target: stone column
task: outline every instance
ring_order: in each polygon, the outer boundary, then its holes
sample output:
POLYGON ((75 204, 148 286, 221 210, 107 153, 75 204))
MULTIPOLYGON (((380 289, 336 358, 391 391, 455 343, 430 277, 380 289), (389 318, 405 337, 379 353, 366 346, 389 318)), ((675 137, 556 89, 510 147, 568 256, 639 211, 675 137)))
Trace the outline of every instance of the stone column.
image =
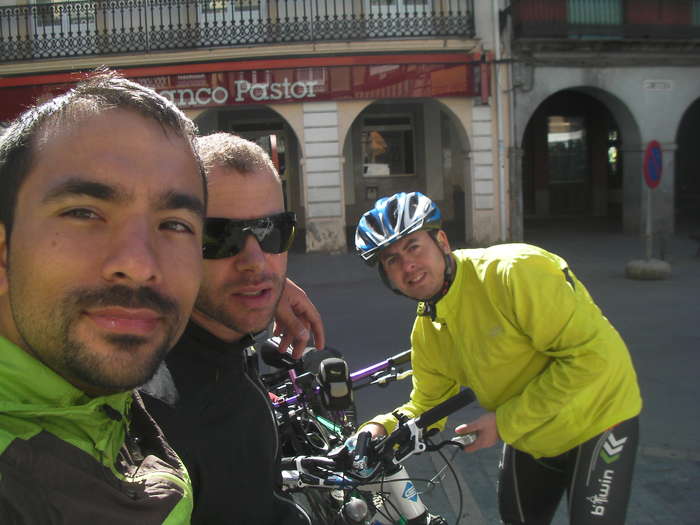
POLYGON ((346 249, 342 171, 338 127, 338 114, 336 102, 303 103, 304 139, 304 163, 303 168, 305 184, 306 222, 306 246, 308 252, 340 252, 346 249))

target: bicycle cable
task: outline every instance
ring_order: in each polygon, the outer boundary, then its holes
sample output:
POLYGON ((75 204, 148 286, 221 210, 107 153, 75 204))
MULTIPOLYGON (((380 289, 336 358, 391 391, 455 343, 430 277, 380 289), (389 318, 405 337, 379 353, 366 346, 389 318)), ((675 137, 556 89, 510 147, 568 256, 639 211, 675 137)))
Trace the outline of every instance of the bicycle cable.
MULTIPOLYGON (((458 508, 458 513, 456 519, 455 525, 459 525, 462 517, 463 509, 463 492, 456 472, 452 466, 451 463, 454 459, 461 449, 455 450, 449 461, 440 449, 441 448, 448 443, 455 444, 450 441, 444 441, 434 449, 440 456, 445 463, 445 465, 432 479, 436 478, 447 468, 449 469, 454 479, 457 490, 459 503, 458 508)), ((425 441, 430 445, 435 446, 430 439, 430 437, 426 437, 425 441)), ((440 480, 444 479, 444 475, 440 480)))

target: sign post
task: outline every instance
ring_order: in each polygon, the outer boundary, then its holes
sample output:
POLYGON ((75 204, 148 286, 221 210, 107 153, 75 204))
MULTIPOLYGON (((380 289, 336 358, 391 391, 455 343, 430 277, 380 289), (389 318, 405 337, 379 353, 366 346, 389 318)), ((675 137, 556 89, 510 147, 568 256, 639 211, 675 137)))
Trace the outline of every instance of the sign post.
POLYGON ((662 151, 659 142, 653 140, 647 145, 644 156, 643 167, 643 174, 646 185, 647 198, 646 221, 646 260, 633 260, 627 263, 625 273, 626 277, 633 279, 652 280, 665 279, 671 276, 671 268, 669 263, 662 260, 652 259, 652 239, 653 235, 652 220, 652 191, 660 184, 662 171, 662 151))
POLYGON ((652 240, 653 236, 652 219, 652 190, 656 188, 660 183, 662 172, 662 152, 661 147, 658 141, 654 140, 647 145, 645 152, 643 166, 643 174, 647 187, 646 232, 645 230, 646 240, 646 260, 652 259, 652 240))

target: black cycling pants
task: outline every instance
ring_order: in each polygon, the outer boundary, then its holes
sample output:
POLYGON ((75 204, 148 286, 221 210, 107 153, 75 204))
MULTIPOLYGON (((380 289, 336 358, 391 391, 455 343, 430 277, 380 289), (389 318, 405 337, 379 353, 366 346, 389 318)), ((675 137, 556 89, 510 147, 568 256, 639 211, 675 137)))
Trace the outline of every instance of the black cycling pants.
POLYGON ((565 489, 567 493, 570 521, 571 525, 620 525, 624 523, 630 492, 639 434, 638 416, 622 422, 590 440, 559 456, 548 458, 535 458, 508 445, 504 446, 498 489, 499 508, 502 521, 508 524, 546 525, 551 522, 565 489))

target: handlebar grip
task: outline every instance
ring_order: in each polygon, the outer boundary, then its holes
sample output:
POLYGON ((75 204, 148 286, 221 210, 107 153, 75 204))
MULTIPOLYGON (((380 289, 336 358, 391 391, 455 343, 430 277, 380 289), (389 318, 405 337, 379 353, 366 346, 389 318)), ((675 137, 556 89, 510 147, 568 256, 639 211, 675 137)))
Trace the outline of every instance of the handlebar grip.
POLYGON ((295 457, 282 457, 280 460, 280 464, 281 470, 296 470, 300 466, 305 469, 322 468, 334 468, 336 465, 335 461, 331 458, 323 456, 299 456, 295 457))
POLYGON ((359 459, 367 456, 368 447, 371 440, 371 433, 367 431, 363 431, 358 433, 356 442, 355 447, 354 456, 359 459))
POLYGON ((390 365, 400 365, 411 361, 411 352, 413 350, 409 349, 393 356, 387 359, 387 363, 390 365))
POLYGON ((454 396, 428 410, 416 419, 416 425, 423 429, 428 427, 443 418, 475 401, 475 395, 471 389, 465 389, 454 396))

